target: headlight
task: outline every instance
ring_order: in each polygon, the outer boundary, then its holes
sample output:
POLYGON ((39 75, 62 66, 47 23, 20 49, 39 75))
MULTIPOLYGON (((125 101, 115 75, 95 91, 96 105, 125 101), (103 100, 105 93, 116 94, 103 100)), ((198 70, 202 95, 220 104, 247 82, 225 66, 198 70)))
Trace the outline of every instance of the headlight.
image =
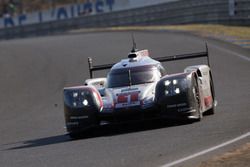
POLYGON ((180 89, 178 88, 176 88, 175 91, 176 94, 179 94, 180 93, 180 89))
POLYGON ((167 90, 165 90, 165 95, 169 95, 169 91, 167 90))
POLYGON ((78 97, 78 92, 73 92, 73 97, 76 98, 78 97))
POLYGON ((84 99, 82 103, 85 107, 86 106, 88 105, 88 100, 86 99, 84 99))
POLYGON ((89 105, 89 103, 87 99, 82 100, 82 102, 80 99, 76 99, 78 100, 73 101, 72 105, 73 103, 73 107, 84 107, 89 105))
POLYGON ((176 80, 177 79, 173 80, 173 85, 175 85, 179 82, 176 80))
POLYGON ((164 82, 165 86, 169 86, 171 83, 171 81, 167 80, 164 82))

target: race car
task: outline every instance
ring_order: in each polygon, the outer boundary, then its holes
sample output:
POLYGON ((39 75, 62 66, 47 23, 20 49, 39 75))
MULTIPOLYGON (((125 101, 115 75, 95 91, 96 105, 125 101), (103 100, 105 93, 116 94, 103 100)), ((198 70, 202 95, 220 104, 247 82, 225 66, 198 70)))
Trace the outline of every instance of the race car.
POLYGON ((155 58, 150 58, 148 50, 138 50, 133 47, 132 51, 128 54, 128 58, 122 60, 115 64, 108 64, 93 66, 92 59, 88 58, 90 78, 85 81, 84 85, 64 88, 64 111, 67 131, 71 137, 77 136, 89 128, 107 124, 118 123, 136 120, 141 120, 159 118, 165 118, 201 120, 205 112, 208 114, 214 114, 216 104, 215 97, 212 74, 209 63, 209 56, 207 46, 205 52, 195 53, 155 58), (197 65, 186 67, 183 72, 176 74, 167 74, 161 62, 206 57, 209 65, 197 65), (106 69, 110 70, 106 77, 102 78, 93 78, 93 72, 106 69))

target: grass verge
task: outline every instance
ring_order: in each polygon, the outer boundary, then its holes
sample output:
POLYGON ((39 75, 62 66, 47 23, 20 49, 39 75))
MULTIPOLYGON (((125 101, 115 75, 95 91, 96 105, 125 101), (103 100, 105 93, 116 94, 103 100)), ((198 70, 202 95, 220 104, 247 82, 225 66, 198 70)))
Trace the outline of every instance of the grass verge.
POLYGON ((169 25, 163 26, 141 26, 123 27, 119 27, 107 28, 107 29, 119 31, 120 30, 167 30, 184 31, 188 31, 201 34, 207 36, 205 35, 212 36, 210 35, 217 36, 221 36, 236 37, 242 39, 250 39, 250 27, 236 26, 215 25, 209 24, 192 24, 190 25, 173 25, 167 26, 169 25))
POLYGON ((249 166, 250 162, 250 143, 246 143, 248 144, 242 146, 238 149, 234 150, 230 152, 225 153, 225 154, 214 158, 205 162, 202 162, 200 166, 198 167, 244 167, 249 166))

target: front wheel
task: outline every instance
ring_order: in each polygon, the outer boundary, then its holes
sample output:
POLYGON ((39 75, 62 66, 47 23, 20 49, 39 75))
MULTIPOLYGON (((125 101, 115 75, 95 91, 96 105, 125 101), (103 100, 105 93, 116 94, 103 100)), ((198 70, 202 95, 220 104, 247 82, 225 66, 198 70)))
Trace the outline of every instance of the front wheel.
POLYGON ((198 115, 197 121, 201 121, 203 117, 203 114, 201 110, 200 96, 199 92, 198 83, 197 79, 194 79, 194 84, 193 91, 195 103, 195 108, 197 112, 197 117, 198 115))
POLYGON ((77 139, 79 139, 91 137, 92 133, 92 129, 87 129, 82 131, 76 132, 72 132, 68 133, 69 137, 74 140, 77 139))
POLYGON ((79 133, 70 133, 68 134, 71 139, 80 139, 81 138, 81 134, 79 133))
MULTIPOLYGON (((207 111, 206 114, 207 115, 214 115, 215 113, 215 104, 213 104, 212 108, 207 111)), ((214 102, 213 101, 213 103, 214 103, 214 102)))

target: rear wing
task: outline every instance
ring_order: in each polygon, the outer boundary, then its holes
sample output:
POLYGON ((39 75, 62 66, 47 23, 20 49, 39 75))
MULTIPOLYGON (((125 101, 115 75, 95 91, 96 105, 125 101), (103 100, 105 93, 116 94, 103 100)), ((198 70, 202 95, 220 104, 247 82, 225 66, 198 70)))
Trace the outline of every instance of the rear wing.
MULTIPOLYGON (((200 58, 205 57, 207 59, 207 63, 210 68, 210 63, 208 49, 207 42, 206 45, 206 51, 202 52, 192 53, 188 54, 184 54, 171 56, 166 56, 155 58, 152 59, 159 61, 160 62, 164 62, 180 60, 189 59, 200 58)), ((90 57, 88 57, 88 61, 89 69, 90 78, 93 78, 93 73, 94 71, 98 71, 102 70, 111 69, 112 67, 115 63, 111 64, 95 65, 93 65, 92 58, 90 57)))
POLYGON ((206 51, 202 52, 192 53, 188 54, 184 54, 171 56, 167 56, 155 58, 154 59, 160 62, 164 62, 173 61, 180 60, 189 59, 200 58, 204 57, 207 58, 207 63, 210 68, 210 63, 208 50, 207 43, 206 45, 206 51))
POLYGON ((88 57, 89 72, 91 80, 93 77, 93 73, 94 71, 98 71, 102 70, 111 69, 114 64, 110 64, 98 65, 93 66, 92 58, 90 57, 88 57))

